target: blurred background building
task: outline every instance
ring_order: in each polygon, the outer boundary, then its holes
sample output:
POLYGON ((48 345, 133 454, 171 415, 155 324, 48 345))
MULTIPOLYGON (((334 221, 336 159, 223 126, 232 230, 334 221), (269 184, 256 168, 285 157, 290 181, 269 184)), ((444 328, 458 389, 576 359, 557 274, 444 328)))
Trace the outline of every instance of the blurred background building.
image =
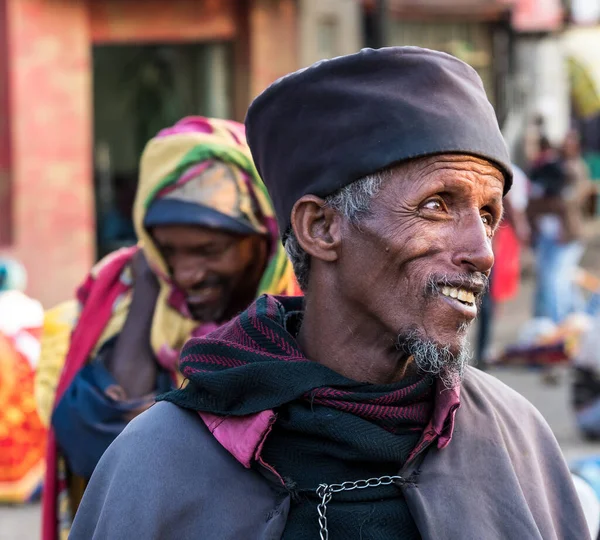
POLYGON ((595 176, 600 178, 600 60, 600 0, 348 0, 0 0, 0 250, 22 260, 29 272, 29 293, 47 306, 69 297, 94 260, 115 248, 135 241, 130 214, 136 183, 139 156, 147 140, 161 128, 190 113, 242 120, 252 98, 279 76, 320 59, 353 52, 364 46, 417 45, 446 51, 470 63, 481 75, 517 164, 522 160, 524 134, 535 115, 543 115, 549 136, 558 142, 573 123, 582 131, 585 154, 595 176))

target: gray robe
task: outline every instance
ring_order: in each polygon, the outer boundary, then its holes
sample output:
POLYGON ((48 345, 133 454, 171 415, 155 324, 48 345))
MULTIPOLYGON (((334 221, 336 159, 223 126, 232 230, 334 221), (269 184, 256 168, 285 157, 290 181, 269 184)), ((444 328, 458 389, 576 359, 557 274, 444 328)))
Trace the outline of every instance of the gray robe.
MULTIPOLYGON (((461 391, 461 406, 457 413, 453 439, 445 449, 439 450, 433 444, 423 458, 400 473, 412 479, 402 489, 423 540, 587 540, 589 534, 570 475, 557 443, 547 423, 528 401, 493 377, 471 368, 467 372, 461 391)), ((198 415, 162 401, 132 422, 108 449, 94 472, 74 522, 70 539, 146 540, 187 539, 232 540, 248 539, 279 540, 285 527, 290 501, 286 493, 276 489, 257 470, 244 468, 211 434, 198 415)))

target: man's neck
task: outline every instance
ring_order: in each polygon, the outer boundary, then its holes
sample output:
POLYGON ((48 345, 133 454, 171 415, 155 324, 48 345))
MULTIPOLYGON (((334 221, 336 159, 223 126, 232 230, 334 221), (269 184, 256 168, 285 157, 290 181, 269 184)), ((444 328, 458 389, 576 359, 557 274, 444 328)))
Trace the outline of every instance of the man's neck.
POLYGON ((232 319, 244 311, 253 303, 256 298, 262 277, 266 269, 268 262, 267 242, 265 240, 257 246, 255 258, 244 273, 244 279, 242 283, 242 287, 232 295, 231 303, 224 312, 222 318, 217 322, 223 323, 232 319))
POLYGON ((412 360, 396 348, 396 336, 385 330, 379 322, 367 317, 361 316, 349 306, 334 305, 331 300, 316 295, 311 298, 307 298, 303 321, 298 337, 299 344, 307 358, 322 364, 350 379, 375 384, 387 384, 397 382, 413 371, 412 360))

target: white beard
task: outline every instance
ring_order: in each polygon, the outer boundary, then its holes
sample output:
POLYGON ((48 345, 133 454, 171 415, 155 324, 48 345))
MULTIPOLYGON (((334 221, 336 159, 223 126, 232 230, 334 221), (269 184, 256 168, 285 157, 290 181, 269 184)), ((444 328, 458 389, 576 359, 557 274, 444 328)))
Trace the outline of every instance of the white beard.
POLYGON ((439 378, 447 389, 458 387, 463 379, 465 369, 470 359, 466 335, 463 339, 458 352, 454 354, 448 347, 425 339, 416 331, 407 336, 398 338, 398 348, 407 354, 413 357, 415 364, 421 372, 433 375, 439 378))

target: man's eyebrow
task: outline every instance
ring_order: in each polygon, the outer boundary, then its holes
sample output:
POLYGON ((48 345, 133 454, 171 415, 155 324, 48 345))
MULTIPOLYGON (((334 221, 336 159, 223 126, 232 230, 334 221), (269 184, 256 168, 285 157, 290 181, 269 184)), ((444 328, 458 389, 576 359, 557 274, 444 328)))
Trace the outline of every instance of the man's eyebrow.
POLYGON ((487 204, 490 205, 500 206, 504 206, 504 197, 502 196, 496 196, 491 199, 490 200, 487 204))
POLYGON ((501 223, 505 217, 506 215, 506 208, 503 204, 499 218, 498 223, 501 223))
POLYGON ((495 232, 500 228, 506 215, 506 208, 503 204, 502 207, 501 212, 500 214, 494 225, 493 230, 495 232))

